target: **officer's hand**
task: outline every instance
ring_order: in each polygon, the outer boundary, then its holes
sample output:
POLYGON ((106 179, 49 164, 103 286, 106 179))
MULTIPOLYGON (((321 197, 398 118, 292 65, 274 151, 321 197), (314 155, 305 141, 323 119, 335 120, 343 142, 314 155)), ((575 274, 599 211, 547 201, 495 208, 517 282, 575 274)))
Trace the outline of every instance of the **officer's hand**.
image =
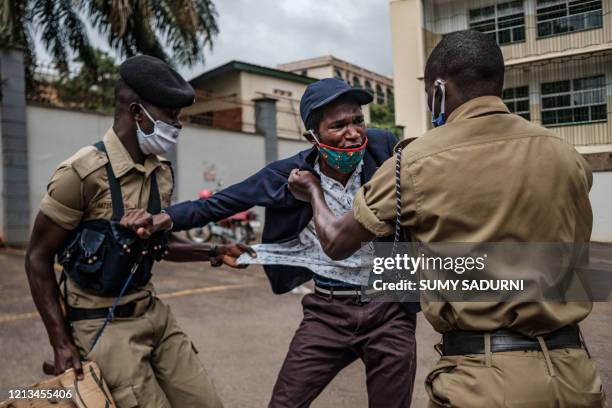
POLYGON ((165 213, 162 213, 154 215, 149 214, 145 209, 132 209, 127 211, 119 223, 125 227, 132 230, 138 234, 140 238, 146 239, 156 232, 161 231, 166 231, 170 229, 172 225, 172 221, 169 215, 165 213))
POLYGON ((320 189, 320 180, 315 175, 308 171, 296 169, 291 171, 288 182, 289 191, 299 200, 307 202, 310 202, 313 193, 316 189, 320 189))
POLYGON ((153 233, 153 216, 143 209, 128 209, 120 221, 120 225, 124 227, 132 230, 138 233, 142 238, 146 238, 153 233))
POLYGON ((233 268, 242 269, 246 268, 249 265, 238 265, 236 262, 237 258, 243 253, 248 253, 253 259, 257 256, 256 252, 250 247, 239 243, 234 244, 226 245, 221 245, 217 247, 217 251, 218 255, 212 260, 211 264, 215 265, 219 265, 224 264, 233 268))
POLYGON ((83 380, 84 376, 82 367, 81 358, 77 348, 72 342, 66 341, 54 347, 54 375, 60 375, 70 368, 74 368, 78 380, 83 380))

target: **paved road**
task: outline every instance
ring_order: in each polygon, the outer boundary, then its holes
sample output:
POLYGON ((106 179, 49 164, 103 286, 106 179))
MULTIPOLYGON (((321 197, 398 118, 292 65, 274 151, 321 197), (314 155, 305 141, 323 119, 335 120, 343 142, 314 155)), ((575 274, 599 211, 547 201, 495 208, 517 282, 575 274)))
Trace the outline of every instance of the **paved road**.
MULTIPOLYGON (((301 318, 300 294, 278 296, 271 294, 262 269, 256 266, 246 270, 214 269, 204 264, 179 264, 162 263, 155 271, 154 281, 158 292, 171 305, 178 320, 193 340, 227 407, 265 407, 292 336, 301 318)), ((30 297, 23 269, 23 254, 13 251, 1 251, 0 259, 0 401, 7 397, 7 389, 36 382, 45 378, 40 369, 42 361, 52 356, 44 328, 37 315, 30 297)), ((601 369, 605 388, 612 391, 611 343, 612 303, 599 303, 582 326, 593 356, 601 369)), ((313 407, 367 407, 367 399, 363 363, 357 362, 343 370, 316 401, 313 407)), ((422 379, 437 358, 431 346, 440 339, 420 314, 417 331, 418 353, 418 372, 413 407, 422 407, 427 404, 422 379)))

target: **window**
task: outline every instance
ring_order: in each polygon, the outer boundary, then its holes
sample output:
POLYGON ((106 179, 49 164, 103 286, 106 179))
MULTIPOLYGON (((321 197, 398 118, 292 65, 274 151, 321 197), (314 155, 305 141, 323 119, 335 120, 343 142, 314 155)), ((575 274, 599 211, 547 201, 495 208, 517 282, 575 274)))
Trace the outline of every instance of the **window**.
POLYGON ((335 78, 340 79, 342 80, 343 78, 341 71, 338 69, 336 69, 335 68, 334 73, 335 78))
POLYGON ((361 88, 361 84, 360 79, 356 76, 354 76, 353 79, 353 87, 356 88, 361 88))
POLYGON ((279 89, 274 89, 273 93, 276 95, 284 97, 290 97, 292 96, 292 92, 290 91, 279 89))
POLYGON ((477 9, 473 9, 469 11, 469 22, 470 28, 477 30, 490 35, 501 45, 525 41, 525 18, 523 0, 519 0, 499 4, 477 9))
POLYGON ((214 112, 212 111, 208 111, 210 112, 205 112, 200 114, 192 115, 188 118, 190 118, 190 122, 194 123, 208 126, 212 126, 213 124, 213 118, 214 112))
POLYGON ((385 102, 385 95, 380 84, 376 84, 376 103, 379 104, 384 104, 385 102))
POLYGON ((538 38, 543 38, 561 34, 585 30, 602 27, 602 4, 601 0, 537 0, 537 24, 538 38))
POLYGON ((530 113, 529 94, 529 90, 528 86, 522 86, 520 87, 510 88, 503 90, 503 100, 506 105, 511 112, 523 117, 527 120, 531 119, 530 113))
POLYGON ((365 88, 369 93, 373 95, 374 94, 372 86, 369 80, 365 80, 365 88))
POLYGON ((388 87, 386 92, 387 94, 387 104, 392 105, 394 104, 394 99, 393 90, 389 88, 388 87))
POLYGON ((606 82, 604 75, 592 77, 546 83, 541 84, 542 110, 542 124, 550 126, 607 121, 606 82))

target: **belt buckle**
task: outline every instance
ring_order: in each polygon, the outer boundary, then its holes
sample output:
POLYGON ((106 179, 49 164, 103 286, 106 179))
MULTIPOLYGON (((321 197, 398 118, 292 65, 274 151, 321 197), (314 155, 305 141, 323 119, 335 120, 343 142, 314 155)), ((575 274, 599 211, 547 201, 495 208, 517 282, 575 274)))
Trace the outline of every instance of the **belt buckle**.
POLYGON ((150 293, 146 298, 137 299, 127 304, 133 304, 132 309, 129 317, 139 317, 145 314, 149 310, 153 302, 153 298, 150 293))
POLYGON ((332 302, 333 300, 333 286, 330 286, 328 290, 329 294, 328 292, 328 302, 332 302))

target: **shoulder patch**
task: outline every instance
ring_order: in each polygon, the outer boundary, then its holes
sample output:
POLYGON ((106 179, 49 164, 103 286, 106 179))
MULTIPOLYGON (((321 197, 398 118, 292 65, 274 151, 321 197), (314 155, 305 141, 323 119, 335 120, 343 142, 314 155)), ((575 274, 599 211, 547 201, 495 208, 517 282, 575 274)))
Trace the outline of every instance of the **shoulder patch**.
POLYGON ((82 180, 98 169, 104 166, 108 161, 108 157, 93 146, 89 146, 80 150, 67 161, 79 176, 82 180))

